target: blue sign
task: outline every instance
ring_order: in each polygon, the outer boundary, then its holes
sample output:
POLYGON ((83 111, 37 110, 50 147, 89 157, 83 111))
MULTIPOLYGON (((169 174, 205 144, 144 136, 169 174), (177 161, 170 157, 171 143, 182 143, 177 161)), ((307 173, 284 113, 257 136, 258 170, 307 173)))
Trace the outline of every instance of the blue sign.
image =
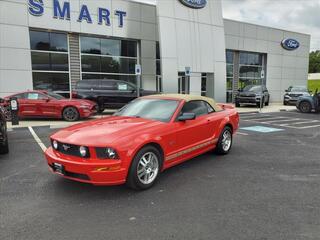
POLYGON ((287 50, 294 50, 298 48, 299 48, 300 44, 297 40, 293 39, 291 39, 287 38, 289 39, 284 39, 281 43, 282 47, 287 50))
POLYGON ((243 130, 244 130, 257 132, 266 133, 276 132, 283 131, 283 129, 274 128, 261 126, 253 126, 249 127, 245 127, 239 128, 243 130))
MULTIPOLYGON (((77 19, 78 22, 86 21, 87 23, 92 24, 93 22, 92 15, 97 15, 97 23, 100 25, 106 24, 104 25, 110 26, 111 20, 110 22, 111 14, 109 9, 99 7, 97 13, 91 13, 87 5, 83 4, 80 9, 79 15, 77 19)), ((71 21, 71 2, 67 1, 52 0, 53 18, 58 19, 71 21)), ((28 10, 31 15, 38 16, 43 16, 45 9, 43 0, 28 0, 29 6, 28 10)), ((115 10, 114 14, 118 20, 118 26, 123 28, 124 22, 124 18, 127 12, 119 10, 115 10)))
POLYGON ((180 0, 181 3, 188 7, 196 9, 200 9, 205 7, 207 3, 207 0, 180 0))

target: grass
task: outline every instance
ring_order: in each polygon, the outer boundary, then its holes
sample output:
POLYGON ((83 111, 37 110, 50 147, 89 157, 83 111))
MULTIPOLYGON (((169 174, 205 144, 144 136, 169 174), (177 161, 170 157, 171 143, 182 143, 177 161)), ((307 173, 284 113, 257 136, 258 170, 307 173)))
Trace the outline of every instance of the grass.
POLYGON ((308 89, 314 93, 317 88, 319 92, 320 90, 320 80, 308 80, 308 89))

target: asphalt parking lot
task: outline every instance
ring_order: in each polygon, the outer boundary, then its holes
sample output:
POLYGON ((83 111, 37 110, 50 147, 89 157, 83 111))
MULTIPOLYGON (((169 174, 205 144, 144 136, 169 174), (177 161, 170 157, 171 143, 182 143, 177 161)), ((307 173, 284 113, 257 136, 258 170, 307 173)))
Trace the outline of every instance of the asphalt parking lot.
MULTIPOLYGON (((28 128, 14 130, 9 132, 10 142, 10 155, 0 157, 0 239, 180 239, 234 239, 239 240, 296 239, 320 239, 320 114, 302 114, 294 112, 280 112, 264 114, 248 113, 241 116, 241 129, 235 137, 232 152, 226 156, 218 156, 208 153, 166 171, 161 176, 158 182, 152 189, 141 192, 132 191, 124 186, 106 187, 98 187, 66 180, 49 172, 41 149, 28 128)), ((58 129, 48 127, 34 127, 33 129, 45 146, 49 146, 49 135, 58 129)))

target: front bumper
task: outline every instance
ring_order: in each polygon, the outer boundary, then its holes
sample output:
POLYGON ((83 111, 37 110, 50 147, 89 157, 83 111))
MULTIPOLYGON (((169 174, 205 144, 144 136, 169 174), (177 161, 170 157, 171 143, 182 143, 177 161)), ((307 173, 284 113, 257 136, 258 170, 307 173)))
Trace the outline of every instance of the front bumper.
POLYGON ((87 118, 96 114, 97 114, 97 108, 96 106, 92 108, 80 108, 79 113, 81 118, 87 118))
POLYGON ((65 178, 80 182, 89 183, 95 185, 118 185, 126 183, 127 169, 121 165, 121 161, 103 161, 99 160, 92 161, 89 159, 85 160, 81 158, 70 156, 55 152, 51 146, 46 150, 45 155, 50 171, 59 175, 65 178), (61 164, 64 168, 64 174, 59 173, 55 171, 54 164, 61 164))
POLYGON ((241 104, 256 104, 260 102, 260 98, 252 97, 237 97, 236 100, 238 102, 241 104))

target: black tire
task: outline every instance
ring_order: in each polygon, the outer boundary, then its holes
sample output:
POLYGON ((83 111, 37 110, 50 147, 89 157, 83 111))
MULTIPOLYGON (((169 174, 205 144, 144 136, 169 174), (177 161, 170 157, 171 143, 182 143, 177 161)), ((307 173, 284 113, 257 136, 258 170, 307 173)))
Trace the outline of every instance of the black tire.
POLYGON ((102 105, 98 105, 98 110, 96 111, 100 114, 103 113, 105 109, 102 105))
POLYGON ((283 105, 287 105, 289 104, 285 101, 283 101, 283 105))
POLYGON ((9 153, 9 149, 8 138, 6 138, 5 142, 2 146, 0 143, 0 154, 8 154, 9 153))
POLYGON ((229 153, 231 149, 233 140, 232 131, 230 127, 226 126, 221 133, 217 144, 215 150, 216 153, 220 155, 225 155, 229 153), (224 145, 224 135, 226 132, 230 135, 231 139, 230 140, 231 142, 227 149, 224 145))
POLYGON ((77 108, 73 107, 68 107, 64 108, 64 109, 62 113, 62 116, 65 121, 71 122, 79 120, 80 116, 79 112, 78 112, 77 108))
POLYGON ((240 105, 239 101, 236 101, 235 104, 236 107, 240 107, 240 105))
POLYGON ((306 101, 301 101, 303 102, 300 102, 299 106, 299 110, 303 113, 310 113, 312 109, 312 107, 310 103, 306 101))
POLYGON ((269 97, 268 100, 265 104, 265 106, 269 106, 269 99, 270 101, 269 97))
MULTIPOLYGON (((135 190, 145 190, 153 186, 156 181, 159 177, 162 166, 163 158, 161 154, 158 149, 150 145, 148 145, 139 150, 139 151, 133 159, 128 174, 126 184, 129 188, 131 188, 135 190), (157 157, 158 167, 157 165, 158 170, 156 174, 152 177, 155 178, 149 183, 144 183, 140 180, 138 175, 138 171, 142 171, 142 174, 146 172, 147 171, 142 169, 138 170, 141 165, 141 161, 145 155, 149 153, 153 154, 157 157)), ((144 169, 146 169, 147 168, 145 166, 144 169)), ((141 175, 144 176, 146 175, 141 175)))

